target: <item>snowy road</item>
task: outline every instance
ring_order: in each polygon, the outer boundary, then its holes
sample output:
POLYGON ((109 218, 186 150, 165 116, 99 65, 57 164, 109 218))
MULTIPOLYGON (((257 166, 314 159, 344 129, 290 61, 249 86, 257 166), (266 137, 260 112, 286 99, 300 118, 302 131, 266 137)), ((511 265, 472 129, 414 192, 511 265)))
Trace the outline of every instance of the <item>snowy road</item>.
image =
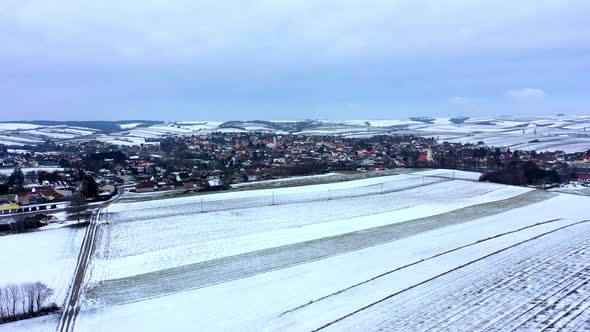
POLYGON ((59 332, 64 332, 73 331, 75 320, 80 308, 78 301, 81 292, 86 271, 91 257, 95 239, 97 222, 100 217, 100 208, 94 210, 91 216, 82 244, 78 258, 73 280, 70 289, 69 293, 63 308, 62 313, 57 330, 59 332))
POLYGON ((69 290, 69 293, 64 305, 57 329, 58 332, 64 332, 73 331, 76 318, 79 312, 80 308, 79 298, 83 288, 83 284, 90 260, 94 249, 96 237, 96 232, 98 223, 101 218, 102 209, 117 201, 121 198, 123 193, 121 193, 114 198, 97 206, 93 211, 88 224, 80 250, 73 280, 69 290))

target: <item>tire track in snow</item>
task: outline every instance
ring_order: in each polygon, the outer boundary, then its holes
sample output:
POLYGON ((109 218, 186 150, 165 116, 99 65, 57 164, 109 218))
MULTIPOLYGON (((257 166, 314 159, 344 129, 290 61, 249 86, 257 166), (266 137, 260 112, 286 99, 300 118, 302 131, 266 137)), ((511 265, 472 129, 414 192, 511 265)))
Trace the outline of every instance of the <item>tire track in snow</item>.
POLYGON ((531 242, 543 237, 568 228, 581 224, 590 222, 590 219, 581 221, 566 225, 528 239, 512 245, 486 255, 474 260, 458 266, 443 273, 406 288, 388 295, 380 299, 362 307, 323 325, 313 330, 313 332, 322 330, 352 316, 390 299, 403 293, 418 287, 427 283, 473 264, 484 260, 490 257, 517 247, 525 243, 531 242))
POLYGON ((581 286, 571 291, 566 295, 565 299, 570 300, 577 295, 579 295, 578 300, 575 304, 569 308, 561 306, 559 305, 563 303, 564 298, 559 299, 554 305, 549 308, 550 314, 558 317, 549 317, 542 323, 547 326, 539 331, 556 330, 561 330, 567 327, 573 320, 577 316, 587 310, 590 305, 590 293, 588 290, 590 279, 584 282, 581 286), (576 312, 574 311, 578 311, 578 313, 570 319, 567 318, 576 312), (589 295, 584 296, 582 290, 589 295))
POLYGON ((364 281, 348 287, 331 294, 322 297, 284 312, 281 315, 287 314, 298 310, 328 298, 332 297, 381 278, 396 272, 439 257, 448 254, 488 241, 519 232, 523 230, 558 221, 562 219, 554 219, 527 226, 511 231, 499 234, 464 245, 431 256, 411 263, 386 272, 364 281))
MULTIPOLYGON (((569 294, 578 290, 582 287, 587 286, 590 278, 590 267, 587 261, 585 266, 574 274, 565 278, 542 294, 541 294, 530 301, 517 308, 526 310, 515 317, 510 316, 513 312, 506 316, 511 319, 510 323, 516 322, 517 326, 512 326, 510 331, 517 331, 523 329, 529 329, 533 328, 540 331, 540 327, 544 330, 549 327, 558 320, 561 316, 556 321, 549 324, 548 318, 540 323, 539 319, 544 319, 540 315, 545 312, 549 314, 559 315, 560 311, 547 312, 561 300, 568 296, 569 294), (536 327, 530 325, 537 325, 536 327)), ((505 322, 502 326, 508 327, 505 322)))
POLYGON ((447 317, 451 319, 449 331, 465 331, 482 330, 473 325, 479 323, 485 324, 489 318, 512 308, 501 309, 503 305, 522 302, 523 298, 532 298, 560 278, 562 267, 572 263, 567 261, 570 257, 577 258, 579 253, 583 254, 590 243, 584 235, 569 231, 544 238, 486 261, 473 265, 457 274, 450 274, 411 292, 403 293, 393 299, 354 317, 342 326, 338 324, 336 329, 354 330, 357 324, 364 321, 373 322, 368 326, 363 326, 361 330, 381 331, 416 330, 422 331, 428 328, 438 330, 440 325, 448 323, 447 317), (542 275, 545 282, 545 272, 554 278, 543 285, 538 284, 530 295, 522 294, 521 286, 528 286, 527 280, 534 280, 542 275), (479 303, 481 294, 488 294, 482 301, 487 303, 479 303), (516 285, 513 279, 523 278, 516 285), (465 322, 460 319, 457 315, 464 316, 465 322), (556 245, 565 242, 566 246, 556 245), (525 271, 522 275, 523 266, 525 271), (502 269, 493 268, 497 266, 502 269))
MULTIPOLYGON (((497 299, 483 302, 477 300, 474 305, 463 312, 458 316, 453 315, 431 327, 427 330, 435 330, 440 326, 446 327, 446 330, 452 330, 456 329, 455 325, 457 321, 468 320, 473 319, 484 326, 469 326, 469 328, 480 330, 497 330, 499 324, 503 328, 507 328, 506 323, 500 322, 506 317, 533 302, 538 302, 532 309, 564 289, 563 284, 572 278, 576 278, 579 273, 583 272, 587 272, 587 265, 581 270, 560 280, 560 275, 559 270, 571 265, 571 261, 563 259, 574 257, 581 252, 587 249, 587 245, 567 257, 561 257, 561 264, 552 265, 547 269, 541 269, 537 272, 542 273, 546 276, 540 283, 535 285, 535 289, 543 289, 542 293, 531 294, 524 303, 516 308, 511 308, 507 314, 504 307, 511 303, 523 302, 524 293, 516 292, 504 293, 506 288, 495 289, 496 293, 493 294, 497 299), (477 321, 478 315, 478 310, 485 308, 485 312, 483 318, 477 321)), ((535 273, 523 276, 534 279, 535 273)), ((526 279, 516 280, 516 284, 525 282, 526 279)), ((580 280, 576 279, 564 287, 566 287, 580 280)), ((528 293, 534 293, 534 289, 532 291, 528 293)), ((584 262, 587 264, 588 260, 584 262)))
POLYGON ((555 329, 560 330, 565 328, 569 328, 573 326, 572 331, 581 331, 581 326, 585 325, 590 331, 590 324, 587 324, 587 320, 590 319, 590 295, 569 310, 556 322, 554 322, 553 326, 549 326, 549 328, 555 330, 555 329), (571 316, 571 319, 565 320, 568 316, 571 316))

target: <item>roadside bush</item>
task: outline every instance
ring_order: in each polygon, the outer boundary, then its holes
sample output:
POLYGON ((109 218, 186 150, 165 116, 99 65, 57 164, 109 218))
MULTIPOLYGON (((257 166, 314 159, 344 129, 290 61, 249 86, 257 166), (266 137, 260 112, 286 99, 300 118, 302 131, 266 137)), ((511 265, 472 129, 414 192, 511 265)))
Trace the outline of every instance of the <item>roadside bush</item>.
POLYGON ((35 214, 35 215, 23 217, 17 219, 12 222, 5 223, 0 225, 0 232, 10 232, 15 234, 20 233, 26 232, 26 231, 44 226, 40 221, 48 216, 44 214, 35 214))

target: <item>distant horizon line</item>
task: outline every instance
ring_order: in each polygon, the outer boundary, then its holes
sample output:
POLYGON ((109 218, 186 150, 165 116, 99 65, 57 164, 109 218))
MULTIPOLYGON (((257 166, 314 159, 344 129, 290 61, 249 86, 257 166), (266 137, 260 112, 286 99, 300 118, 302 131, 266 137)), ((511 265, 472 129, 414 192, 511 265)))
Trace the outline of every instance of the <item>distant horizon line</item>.
POLYGON ((191 122, 222 122, 220 123, 235 121, 245 122, 254 121, 284 122, 307 121, 353 121, 392 120, 409 120, 413 118, 450 119, 463 117, 473 119, 517 118, 544 118, 567 117, 590 117, 590 113, 586 114, 569 114, 557 113, 553 115, 508 115, 486 116, 477 116, 479 117, 458 115, 452 116, 423 116, 397 117, 355 118, 342 119, 332 118, 314 118, 292 119, 262 119, 258 118, 221 120, 219 119, 197 120, 196 119, 172 120, 140 119, 101 120, 48 120, 44 119, 24 120, 0 120, 0 123, 22 123, 45 122, 50 123, 73 122, 103 122, 110 123, 125 122, 129 123, 138 122, 155 122, 168 123, 191 122))

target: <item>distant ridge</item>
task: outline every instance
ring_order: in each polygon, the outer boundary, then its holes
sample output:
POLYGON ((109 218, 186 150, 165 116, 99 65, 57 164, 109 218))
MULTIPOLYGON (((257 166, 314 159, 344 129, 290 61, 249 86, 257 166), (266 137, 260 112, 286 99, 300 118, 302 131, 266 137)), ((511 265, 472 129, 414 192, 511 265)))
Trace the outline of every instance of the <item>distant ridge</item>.
POLYGON ((42 120, 28 120, 26 121, 1 121, 0 123, 10 123, 29 124, 43 126, 59 126, 61 125, 73 127, 81 127, 95 129, 106 132, 120 131, 122 129, 120 125, 135 123, 141 123, 136 127, 147 127, 158 124, 163 124, 163 121, 143 120, 132 120, 110 121, 64 121, 42 120))

